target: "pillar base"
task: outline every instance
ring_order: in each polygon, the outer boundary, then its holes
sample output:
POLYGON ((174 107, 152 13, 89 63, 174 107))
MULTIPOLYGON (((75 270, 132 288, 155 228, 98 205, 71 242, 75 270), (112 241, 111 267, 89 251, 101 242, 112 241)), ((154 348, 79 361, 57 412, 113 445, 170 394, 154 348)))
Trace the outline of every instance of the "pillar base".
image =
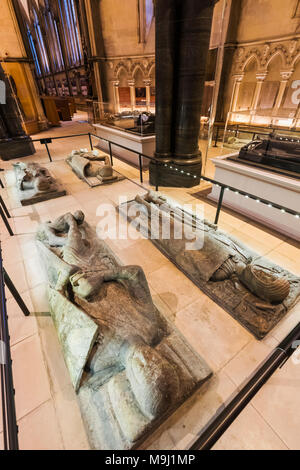
POLYGON ((161 187, 167 187, 190 188, 200 184, 200 180, 202 168, 202 158, 196 158, 194 162, 190 160, 186 162, 181 160, 173 159, 164 159, 156 164, 154 161, 151 161, 149 167, 150 185, 161 187))
POLYGON ((23 136, 25 137, 21 137, 13 139, 4 139, 0 140, 0 156, 2 160, 8 160, 12 159, 19 158, 31 155, 35 153, 35 149, 31 138, 27 136, 23 136))

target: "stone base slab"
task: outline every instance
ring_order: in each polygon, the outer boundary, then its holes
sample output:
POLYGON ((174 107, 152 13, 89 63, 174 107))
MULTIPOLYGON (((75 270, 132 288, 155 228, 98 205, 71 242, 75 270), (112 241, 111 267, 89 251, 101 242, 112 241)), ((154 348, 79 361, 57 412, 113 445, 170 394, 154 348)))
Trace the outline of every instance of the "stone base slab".
MULTIPOLYGON (((257 196, 257 198, 265 199, 296 211, 300 210, 300 181, 293 178, 262 169, 234 162, 228 159, 237 155, 237 153, 225 156, 219 157, 212 160, 216 168, 214 179, 220 182, 257 196)), ((300 241, 300 220, 293 215, 281 212, 280 210, 244 197, 231 191, 225 191, 223 201, 223 205, 230 208, 283 234, 300 241)), ((215 201, 219 199, 220 188, 214 185, 209 198, 215 201)))
POLYGON ((26 137, 25 139, 19 139, 3 141, 0 141, 0 156, 2 160, 7 160, 19 158, 31 155, 35 153, 35 149, 33 143, 30 138, 26 137))

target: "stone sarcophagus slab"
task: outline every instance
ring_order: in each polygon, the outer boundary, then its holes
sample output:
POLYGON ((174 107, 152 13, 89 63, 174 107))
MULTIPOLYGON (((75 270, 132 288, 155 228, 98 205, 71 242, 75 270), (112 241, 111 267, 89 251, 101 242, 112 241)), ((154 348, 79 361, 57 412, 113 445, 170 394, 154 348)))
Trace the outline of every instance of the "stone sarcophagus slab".
POLYGON ((84 214, 79 211, 73 214, 68 213, 51 223, 42 224, 37 231, 37 243, 49 278, 49 305, 73 385, 77 393, 81 410, 91 445, 95 449, 134 449, 176 409, 196 391, 211 375, 211 371, 203 359, 193 350, 180 333, 156 308, 152 300, 147 281, 143 271, 139 266, 123 266, 105 243, 96 237, 92 228, 84 222, 84 214))
POLYGON ((228 158, 234 161, 250 165, 279 173, 299 179, 300 173, 300 139, 296 136, 291 136, 279 135, 272 133, 265 139, 260 139, 252 141, 241 147, 238 156, 228 158))
POLYGON ((76 175, 90 186, 93 187, 105 184, 113 183, 124 179, 124 176, 114 170, 113 169, 110 163, 109 156, 106 154, 97 150, 89 151, 86 149, 81 149, 79 150, 73 150, 71 154, 67 157, 66 161, 70 166, 76 175))
POLYGON ((13 164, 16 180, 17 189, 21 204, 24 206, 48 200, 66 195, 66 191, 61 186, 51 175, 49 171, 45 167, 41 167, 38 163, 33 162, 29 163, 17 162, 19 163, 13 164))
POLYGON ((202 220, 178 207, 173 207, 167 203, 166 199, 156 193, 150 192, 144 196, 136 196, 135 200, 119 205, 118 210, 148 238, 207 295, 229 313, 259 339, 263 338, 286 314, 296 303, 300 295, 300 278, 287 271, 251 250, 236 238, 220 230, 214 225, 205 220, 202 220))

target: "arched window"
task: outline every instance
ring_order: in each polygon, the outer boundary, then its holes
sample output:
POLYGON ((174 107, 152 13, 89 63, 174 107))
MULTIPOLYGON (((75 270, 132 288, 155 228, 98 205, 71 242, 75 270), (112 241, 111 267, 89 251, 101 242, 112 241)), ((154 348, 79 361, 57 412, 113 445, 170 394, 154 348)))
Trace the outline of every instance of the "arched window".
POLYGON ((83 62, 83 54, 78 23, 77 15, 74 3, 74 0, 58 0, 60 14, 62 23, 64 24, 64 29, 65 41, 67 52, 69 64, 71 66, 80 66, 83 62))
POLYGON ((41 29, 36 11, 33 9, 34 20, 33 24, 35 31, 38 46, 42 63, 42 66, 45 73, 46 74, 50 73, 49 63, 47 54, 41 29))
POLYGON ((28 26, 27 27, 27 33, 30 47, 34 62, 36 70, 37 75, 40 76, 42 75, 41 70, 40 64, 39 62, 37 53, 33 38, 30 30, 28 26))
POLYGON ((46 31, 47 36, 51 42, 50 52, 52 60, 54 70, 59 71, 63 70, 64 66, 63 58, 60 41, 56 22, 51 13, 48 9, 44 14, 46 31))
POLYGON ((154 15, 154 4, 153 0, 139 0, 138 5, 139 13, 138 11, 139 19, 139 42, 146 42, 150 29, 154 15))

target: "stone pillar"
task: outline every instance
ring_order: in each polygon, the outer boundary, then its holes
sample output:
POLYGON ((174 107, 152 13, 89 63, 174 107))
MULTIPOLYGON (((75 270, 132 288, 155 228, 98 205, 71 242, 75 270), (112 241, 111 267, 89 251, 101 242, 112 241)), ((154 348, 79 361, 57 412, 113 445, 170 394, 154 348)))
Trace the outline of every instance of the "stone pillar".
POLYGON ((136 106, 135 86, 135 80, 130 80, 129 79, 128 84, 130 88, 130 93, 131 105, 131 109, 134 110, 136 106))
POLYGON ((240 89, 241 84, 244 77, 244 74, 240 74, 242 75, 236 75, 235 74, 234 79, 233 96, 232 97, 231 112, 233 113, 237 111, 237 107, 240 89))
POLYGON ((213 11, 215 0, 156 0, 156 145, 156 157, 162 162, 156 167, 151 162, 150 169, 150 183, 162 186, 191 187, 199 184, 200 180, 202 164, 201 154, 198 145, 200 126, 200 115, 204 86, 206 65, 210 36, 213 11), (177 173, 168 169, 168 163, 173 163, 178 169, 177 173), (196 178, 189 176, 193 174, 196 178))
POLYGON ((254 112, 257 110, 259 101, 261 94, 262 86, 267 76, 267 72, 262 72, 264 73, 258 73, 256 76, 257 81, 254 95, 251 107, 251 111, 254 112))
POLYGON ((289 72, 283 71, 285 72, 281 72, 281 80, 279 89, 272 115, 276 115, 282 104, 283 97, 289 80, 293 72, 294 71, 287 71, 289 72))
POLYGON ((114 105, 115 113, 119 113, 120 111, 120 107, 119 90, 119 81, 113 81, 114 99, 114 105))
POLYGON ((146 79, 148 80, 144 80, 144 82, 146 89, 146 107, 147 111, 150 111, 151 99, 150 91, 151 81, 150 79, 146 79))

